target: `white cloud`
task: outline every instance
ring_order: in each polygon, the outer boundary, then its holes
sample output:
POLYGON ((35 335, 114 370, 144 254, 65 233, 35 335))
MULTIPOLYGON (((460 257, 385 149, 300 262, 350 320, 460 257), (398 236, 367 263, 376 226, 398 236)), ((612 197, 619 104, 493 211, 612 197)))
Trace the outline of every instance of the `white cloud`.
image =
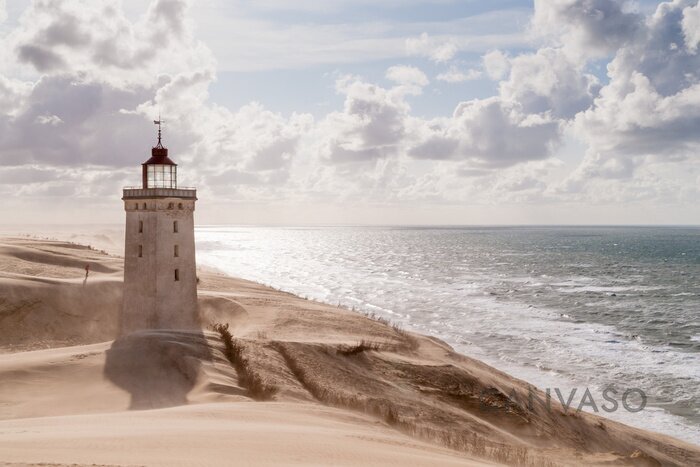
POLYGON ((685 40, 686 47, 693 53, 696 53, 700 42, 700 4, 696 4, 695 6, 688 6, 683 9, 683 13, 682 28, 685 40))
MULTIPOLYGON (((251 57, 267 46, 279 54, 260 58, 263 68, 402 56, 406 51, 445 65, 437 80, 460 83, 486 75, 499 83, 497 95, 455 103, 453 115, 430 119, 418 117, 409 104, 431 81, 415 66, 397 65, 386 70, 387 87, 350 75, 337 80, 336 89, 343 99, 342 107, 316 117, 300 112, 282 115, 253 102, 232 110, 212 102, 209 91, 217 75, 217 63, 211 51, 195 36, 187 0, 153 0, 145 14, 134 20, 105 2, 34 2, 3 40, 13 55, 4 70, 24 68, 24 72, 0 77, 0 179, 7 195, 17 191, 13 178, 37 182, 22 186, 24 196, 111 196, 123 185, 138 181, 138 164, 145 159, 155 131, 149 122, 161 111, 166 122, 165 140, 176 160, 189 168, 182 173, 186 184, 194 184, 217 200, 350 202, 360 200, 370 203, 548 203, 564 200, 689 199, 698 192, 696 171, 675 197, 667 179, 691 166, 700 146, 700 56, 696 34, 698 3, 687 0, 665 3, 646 22, 640 15, 606 0, 571 0, 537 1, 533 24, 546 34, 542 48, 521 53, 500 51, 484 37, 481 42, 457 34, 379 37, 346 26, 314 28, 288 25, 247 50, 251 57), (557 160, 563 130, 572 131, 589 150, 564 166, 557 160), (603 86, 590 72, 590 58, 613 55, 608 67, 609 82, 603 86), (483 56, 483 69, 459 69, 458 52, 493 50, 483 56), (579 162, 578 167, 563 184, 554 184, 579 162), (605 187, 608 198, 597 192, 605 187)), ((252 43, 253 33, 244 42, 227 38, 239 52, 252 43)))
POLYGON ((570 60, 561 49, 543 48, 532 54, 523 54, 510 60, 510 75, 508 80, 500 83, 501 96, 505 99, 517 102, 521 105, 524 112, 535 114, 549 112, 555 117, 569 119, 579 112, 589 108, 600 87, 598 80, 593 76, 585 72, 583 68, 570 60))
POLYGON ((578 117, 577 125, 587 139, 597 148, 607 151, 616 151, 632 154, 684 153, 700 141, 700 135, 694 130, 700 122, 700 56, 690 55, 681 48, 671 47, 683 40, 678 21, 684 2, 661 4, 649 23, 647 38, 620 49, 608 68, 610 81, 602 90, 594 106, 578 117))
POLYGON ((406 40, 406 50, 409 55, 417 55, 426 57, 436 62, 446 62, 455 57, 459 50, 458 46, 453 40, 431 37, 426 32, 415 38, 410 38, 406 40))
POLYGON ((11 116, 17 111, 26 97, 31 91, 32 87, 32 83, 10 78, 0 75, 0 108, 2 113, 11 116))
POLYGON ((34 82, 25 82, 0 76, 0 102, 5 104, 0 112, 0 164, 39 163, 56 166, 79 165, 100 165, 116 167, 137 164, 146 156, 142 142, 152 140, 152 129, 147 124, 161 108, 182 131, 170 141, 177 143, 190 140, 194 131, 186 126, 189 115, 200 110, 207 97, 207 89, 214 77, 212 56, 200 43, 193 39, 186 14, 187 2, 180 0, 157 0, 152 2, 144 16, 134 23, 126 19, 123 12, 109 2, 82 2, 68 0, 59 2, 33 2, 21 17, 17 26, 7 34, 5 43, 16 52, 17 60, 36 69, 42 75, 34 82))
POLYGON ((138 137, 150 139, 151 128, 146 127, 143 116, 121 113, 121 109, 135 106, 147 98, 154 91, 144 88, 136 88, 132 90, 121 90, 106 84, 92 81, 81 81, 76 77, 60 74, 41 78, 32 88, 13 115, 0 115, 0 165, 15 165, 21 163, 42 163, 60 166, 100 165, 115 166, 138 163, 143 156, 143 145, 138 144, 138 137))
POLYGON ((44 125, 50 125, 54 126, 63 123, 63 120, 59 117, 55 115, 39 115, 35 120, 35 122, 44 125))
POLYGON ((462 160, 471 161, 475 166, 486 167, 505 167, 533 160, 545 159, 551 156, 553 148, 559 137, 559 124, 551 119, 521 113, 519 104, 493 97, 488 99, 474 100, 460 103, 451 118, 426 123, 422 131, 422 141, 408 150, 411 156, 419 159, 452 160, 462 160))
POLYGON ((568 184, 575 187, 584 186, 591 177, 626 179, 635 176, 639 168, 657 161, 669 163, 695 157, 700 149, 700 134, 697 130, 700 126, 700 57, 678 46, 684 39, 680 22, 684 16, 680 14, 689 2, 676 1, 661 4, 647 23, 644 38, 619 49, 608 68, 610 82, 602 88, 592 107, 576 116, 575 128, 580 138, 589 144, 590 149, 580 167, 571 177, 568 184))
POLYGON ((398 84, 411 85, 422 87, 429 85, 429 80, 423 71, 416 67, 399 65, 401 66, 393 66, 388 69, 386 73, 386 78, 398 84))
POLYGON ((637 37, 643 26, 643 17, 630 8, 631 1, 625 0, 535 0, 535 12, 532 23, 533 34, 537 36, 547 35, 556 45, 562 46, 577 57, 603 56, 613 53, 620 47, 629 43, 637 37))
POLYGON ((246 197, 260 200, 274 195, 277 189, 288 185, 292 167, 298 154, 301 137, 308 132, 313 124, 313 119, 310 115, 296 114, 287 119, 278 114, 265 110, 260 104, 251 103, 232 113, 222 108, 213 109, 209 114, 202 115, 202 120, 198 124, 202 130, 194 151, 194 158, 199 164, 198 174, 204 189, 224 198, 233 197, 246 197))
POLYGON ((452 65, 449 70, 438 75, 437 78, 438 80, 443 81, 450 83, 456 83, 474 80, 478 79, 482 77, 482 72, 478 70, 474 69, 462 70, 452 65))
POLYGON ((214 60, 207 48, 193 38, 187 14, 189 0, 154 0, 150 5, 147 12, 135 23, 128 20, 122 11, 111 2, 93 2, 87 3, 76 0, 33 2, 20 18, 18 27, 11 31, 5 41, 5 47, 14 51, 19 62, 30 66, 40 73, 82 73, 89 78, 114 84, 126 83, 133 84, 153 83, 155 77, 165 68, 172 74, 206 68, 212 70, 215 66, 214 60))
POLYGON ((697 129, 700 124, 700 84, 692 85, 673 95, 665 97, 658 93, 645 75, 634 71, 624 83, 615 77, 601 92, 601 97, 596 100, 596 107, 588 110, 580 115, 577 120, 577 126, 587 141, 600 151, 628 155, 667 155, 675 157, 686 155, 698 147, 700 140, 697 129))
MULTIPOLYGON (((418 193, 407 185, 420 180, 408 174, 409 163, 419 158, 457 160, 484 168, 503 167, 548 157, 558 137, 558 122, 523 114, 519 102, 507 102, 499 98, 460 103, 452 118, 431 121, 413 117, 405 99, 430 83, 426 75, 417 67, 395 66, 388 69, 385 77, 397 85, 386 89, 353 76, 338 79, 337 91, 345 97, 344 107, 316 121, 309 115, 297 114, 285 118, 254 103, 233 111, 208 103, 208 88, 215 77, 214 62, 209 51, 192 36, 184 2, 177 0, 157 0, 152 3, 146 15, 134 24, 119 11, 106 11, 97 5, 82 11, 77 3, 43 4, 33 7, 12 37, 21 59, 47 75, 29 87, 12 82, 18 110, 14 117, 0 118, 4 131, 0 140, 1 164, 41 163, 58 168, 74 165, 123 167, 136 166, 146 156, 141 142, 151 140, 153 130, 147 123, 160 111, 166 123, 166 143, 177 149, 175 158, 185 163, 196 159, 200 164, 189 175, 220 196, 239 196, 254 199, 318 191, 333 194, 327 187, 352 180, 353 188, 338 191, 337 197, 371 193, 396 196, 376 187, 379 182, 397 189, 391 193, 418 193), (155 35, 142 27, 149 22, 176 35, 172 43, 165 43, 154 58, 145 47, 159 44, 155 35), (119 28, 106 29, 97 16, 111 14, 119 28), (33 142, 28 136, 39 131, 44 137, 33 142), (362 171, 348 168, 362 163, 362 171), (302 186, 298 180, 305 180, 310 188, 302 186)), ((437 61, 453 54, 440 44, 431 54, 437 61)), ((473 69, 468 78, 477 76, 473 69)))
POLYGON ((499 50, 493 50, 483 56, 483 64, 487 74, 494 80, 500 80, 509 72, 510 64, 508 57, 499 50))
POLYGON ((338 80, 337 90, 345 96, 344 108, 342 112, 331 112, 319 124, 318 142, 323 159, 338 163, 371 161, 397 154, 401 144, 406 136, 406 124, 410 109, 404 99, 405 93, 402 86, 387 90, 376 85, 365 82, 355 77, 345 77, 338 80))

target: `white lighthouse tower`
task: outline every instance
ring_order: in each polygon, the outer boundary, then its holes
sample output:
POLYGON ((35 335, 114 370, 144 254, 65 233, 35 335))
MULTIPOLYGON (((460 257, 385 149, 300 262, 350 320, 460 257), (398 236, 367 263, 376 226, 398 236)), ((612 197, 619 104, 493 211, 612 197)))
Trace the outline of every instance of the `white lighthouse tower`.
POLYGON ((126 215, 124 285, 123 305, 120 328, 122 334, 145 329, 200 329, 197 311, 197 285, 193 215, 197 198, 195 188, 179 188, 177 182, 177 165, 168 156, 168 149, 161 144, 161 123, 158 119, 158 143, 152 150, 151 158, 142 164, 142 186, 125 188, 122 193, 126 215))

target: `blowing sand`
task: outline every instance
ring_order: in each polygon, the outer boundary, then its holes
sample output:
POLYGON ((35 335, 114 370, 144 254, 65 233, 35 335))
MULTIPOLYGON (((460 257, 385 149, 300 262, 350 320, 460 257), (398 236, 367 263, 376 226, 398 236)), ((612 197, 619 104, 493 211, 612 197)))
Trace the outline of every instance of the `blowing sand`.
POLYGON ((437 339, 406 332, 387 323, 343 309, 300 299, 250 282, 202 271, 199 294, 203 332, 150 331, 117 337, 121 290, 122 260, 85 247, 59 242, 6 238, 0 245, 0 465, 203 465, 700 465, 700 448, 669 437, 637 429, 589 414, 563 410, 560 405, 525 407, 530 385, 458 353, 437 339), (214 323, 228 324, 231 340, 211 330, 214 323), (84 265, 90 262, 91 275, 84 284, 84 265))

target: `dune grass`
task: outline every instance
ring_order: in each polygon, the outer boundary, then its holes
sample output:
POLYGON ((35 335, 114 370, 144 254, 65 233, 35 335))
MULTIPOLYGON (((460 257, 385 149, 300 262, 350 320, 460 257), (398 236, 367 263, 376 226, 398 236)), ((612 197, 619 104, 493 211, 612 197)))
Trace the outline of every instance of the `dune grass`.
MULTIPOLYGON (((326 384, 307 368, 292 345, 276 342, 274 346, 283 358, 287 366, 298 381, 314 398, 325 405, 362 412, 376 417, 395 429, 408 435, 444 446, 476 457, 490 460, 509 465, 527 467, 553 467, 557 464, 535 449, 529 449, 523 446, 512 446, 488 440, 478 434, 431 427, 422 424, 419 418, 408 415, 402 415, 402 407, 393 401, 364 394, 349 395, 326 384)), ((355 345, 336 352, 342 355, 357 355, 369 350, 381 350, 381 345, 374 342, 363 341, 355 345)))
POLYGON ((347 346, 346 345, 339 347, 337 351, 339 355, 350 356, 357 355, 367 351, 378 351, 382 349, 382 344, 378 342, 370 341, 363 339, 358 343, 354 345, 347 346))
POLYGON ((250 397, 256 400, 261 401, 271 400, 279 390, 277 386, 268 382, 256 372, 250 361, 245 355, 245 348, 242 341, 235 339, 231 333, 228 324, 217 323, 212 326, 212 329, 219 334, 224 344, 224 354, 236 371, 238 376, 239 383, 247 392, 250 397))

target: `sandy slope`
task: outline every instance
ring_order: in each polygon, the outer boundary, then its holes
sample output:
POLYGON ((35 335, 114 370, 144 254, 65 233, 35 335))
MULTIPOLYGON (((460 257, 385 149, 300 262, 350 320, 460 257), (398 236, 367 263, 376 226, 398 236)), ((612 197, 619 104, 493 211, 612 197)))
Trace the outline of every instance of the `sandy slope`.
MULTIPOLYGON (((242 391, 222 394, 213 378, 207 377, 205 370, 183 386, 175 375, 152 374, 169 370, 174 366, 168 363, 129 365, 126 360, 134 355, 111 355, 110 343, 0 355, 0 465, 30 464, 141 465, 167 466, 188 465, 216 466, 241 465, 480 465, 446 449, 412 439, 385 426, 370 417, 317 405, 286 403, 255 403, 242 396, 242 391), (127 366, 126 379, 144 384, 140 390, 149 396, 145 408, 153 410, 126 410, 133 405, 133 396, 103 374, 107 359, 116 359, 127 366)), ((188 344, 192 337, 173 333, 167 339, 178 344, 188 344)), ((163 343, 156 334, 139 336, 140 342, 163 343)), ((219 383, 225 382, 227 365, 222 368, 219 383)), ((235 389, 235 381, 229 381, 231 389, 235 389)))
POLYGON ((94 415, 82 415, 0 421, 0 451, 5 462, 118 465, 189 466, 276 465, 480 465, 461 458, 453 452, 415 440, 382 426, 368 417, 326 407, 285 403, 243 403, 192 405, 148 411, 134 411, 94 415))
POLYGON ((236 369, 227 358, 220 334, 213 332, 152 331, 117 337, 121 260, 84 248, 57 242, 7 239, 0 241, 0 347, 6 351, 0 355, 0 464, 189 465, 284 464, 351 465, 434 465, 498 463, 534 465, 700 465, 700 447, 586 414, 566 413, 560 408, 526 407, 528 385, 479 362, 454 353, 448 345, 428 337, 410 334, 353 312, 305 300, 238 279, 200 272, 200 312, 205 330, 212 323, 228 323, 238 352, 236 369), (373 342, 375 350, 353 348, 362 339, 373 342), (83 285, 84 263, 91 263, 91 276, 83 285), (260 401, 263 387, 274 393, 270 401, 260 401))

